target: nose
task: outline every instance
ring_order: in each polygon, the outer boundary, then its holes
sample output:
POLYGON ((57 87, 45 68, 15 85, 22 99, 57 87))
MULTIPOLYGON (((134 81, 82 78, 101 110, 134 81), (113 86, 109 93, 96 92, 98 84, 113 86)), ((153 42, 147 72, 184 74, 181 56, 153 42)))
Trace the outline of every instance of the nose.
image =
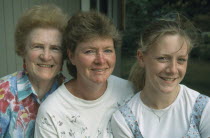
POLYGON ((95 62, 97 64, 103 64, 105 62, 105 58, 103 53, 102 52, 98 52, 96 55, 95 62))
POLYGON ((51 56, 50 50, 46 49, 45 48, 41 54, 40 53, 40 58, 45 61, 47 61, 52 59, 52 54, 51 56))
POLYGON ((171 60, 173 61, 169 62, 167 69, 167 73, 172 74, 176 74, 178 71, 177 66, 177 62, 175 60, 171 60))

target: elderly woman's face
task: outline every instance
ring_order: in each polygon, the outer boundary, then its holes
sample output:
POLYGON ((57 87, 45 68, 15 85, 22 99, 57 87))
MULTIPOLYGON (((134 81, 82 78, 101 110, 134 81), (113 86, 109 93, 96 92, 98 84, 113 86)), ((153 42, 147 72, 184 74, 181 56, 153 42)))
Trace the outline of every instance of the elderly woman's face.
POLYGON ((29 35, 27 39, 26 46, 26 53, 24 57, 25 62, 26 66, 26 69, 29 75, 29 79, 32 80, 50 80, 54 78, 57 75, 61 68, 62 64, 62 60, 61 41, 62 37, 60 32, 56 29, 50 28, 37 28, 33 30, 32 30, 29 35))
POLYGON ((77 70, 77 79, 84 79, 82 80, 88 82, 88 81, 96 83, 102 83, 106 82, 109 76, 110 76, 114 69, 116 61, 116 57, 115 52, 113 40, 110 38, 95 38, 97 39, 92 39, 88 41, 84 42, 82 42, 78 44, 74 54, 71 54, 70 50, 69 52, 68 50, 68 55, 73 65, 75 65, 77 70))

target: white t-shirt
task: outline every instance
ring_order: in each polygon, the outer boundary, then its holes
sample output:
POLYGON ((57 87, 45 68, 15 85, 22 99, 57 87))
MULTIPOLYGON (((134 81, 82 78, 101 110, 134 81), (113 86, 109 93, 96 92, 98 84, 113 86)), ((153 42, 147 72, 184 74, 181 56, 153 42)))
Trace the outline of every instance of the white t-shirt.
POLYGON ((130 82, 114 76, 110 76, 108 80, 108 84, 107 89, 103 95, 96 100, 91 100, 89 101, 78 98, 71 94, 67 89, 64 84, 61 86, 42 103, 38 113, 37 120, 36 118, 35 138, 69 138, 73 137, 78 138, 106 138, 113 137, 110 126, 110 120, 113 113, 117 110, 119 106, 123 104, 130 99, 133 95, 133 88, 130 82))
MULTIPOLYGON (((176 99, 171 105, 164 109, 159 110, 155 110, 150 108, 144 104, 140 98, 140 93, 138 93, 129 101, 128 105, 131 109, 138 123, 141 132, 144 138, 180 138, 184 136, 188 132, 190 121, 190 117, 196 99, 199 93, 183 85, 180 85, 181 88, 179 94, 176 99)), ((120 112, 116 111, 113 115, 111 122, 112 132, 113 130, 114 137, 119 138, 132 138, 134 137, 129 127, 126 123, 124 118, 120 112)), ((199 127, 202 138, 210 137, 210 102, 208 102, 202 114, 199 127)))

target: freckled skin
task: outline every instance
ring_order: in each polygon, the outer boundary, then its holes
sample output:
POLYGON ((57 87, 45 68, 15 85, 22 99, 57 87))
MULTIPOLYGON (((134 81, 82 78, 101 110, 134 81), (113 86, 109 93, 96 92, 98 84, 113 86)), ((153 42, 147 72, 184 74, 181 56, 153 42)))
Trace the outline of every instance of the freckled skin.
POLYGON ((76 49, 74 54, 71 54, 70 50, 68 53, 71 62, 76 66, 77 70, 77 80, 82 80, 87 82, 100 83, 106 83, 107 80, 109 76, 110 76, 114 69, 116 61, 116 57, 115 52, 113 40, 110 38, 96 38, 85 42, 79 43, 76 49))
POLYGON ((61 38, 61 34, 57 29, 49 28, 35 28, 35 29, 31 31, 27 39, 26 46, 26 53, 24 57, 27 72, 29 73, 29 79, 38 81, 38 80, 42 81, 43 80, 50 80, 54 78, 59 72, 61 68, 62 64, 61 42, 62 36, 61 38))

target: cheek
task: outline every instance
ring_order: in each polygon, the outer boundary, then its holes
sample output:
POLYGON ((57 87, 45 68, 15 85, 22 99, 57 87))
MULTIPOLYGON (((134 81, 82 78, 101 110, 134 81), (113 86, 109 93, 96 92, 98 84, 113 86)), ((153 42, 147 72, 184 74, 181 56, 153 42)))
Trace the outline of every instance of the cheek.
POLYGON ((179 69, 181 73, 183 76, 183 78, 186 73, 187 69, 187 65, 186 65, 184 66, 183 66, 179 69))
POLYGON ((152 73, 158 73, 164 70, 165 69, 165 65, 164 64, 160 64, 153 62, 147 62, 149 63, 145 62, 146 63, 148 64, 145 64, 145 68, 146 70, 144 71, 152 73))
POLYGON ((107 60, 110 64, 115 65, 116 61, 116 55, 115 54, 113 55, 108 57, 107 60))
POLYGON ((59 55, 58 54, 55 58, 55 60, 58 64, 62 65, 63 63, 62 54, 59 55))
POLYGON ((28 64, 32 63, 36 61, 39 55, 37 54, 39 53, 33 52, 30 52, 26 53, 26 54, 24 58, 27 65, 28 64))
POLYGON ((94 62, 94 58, 90 56, 91 57, 81 56, 76 58, 75 59, 75 64, 77 68, 80 67, 84 68, 89 66, 94 62))

